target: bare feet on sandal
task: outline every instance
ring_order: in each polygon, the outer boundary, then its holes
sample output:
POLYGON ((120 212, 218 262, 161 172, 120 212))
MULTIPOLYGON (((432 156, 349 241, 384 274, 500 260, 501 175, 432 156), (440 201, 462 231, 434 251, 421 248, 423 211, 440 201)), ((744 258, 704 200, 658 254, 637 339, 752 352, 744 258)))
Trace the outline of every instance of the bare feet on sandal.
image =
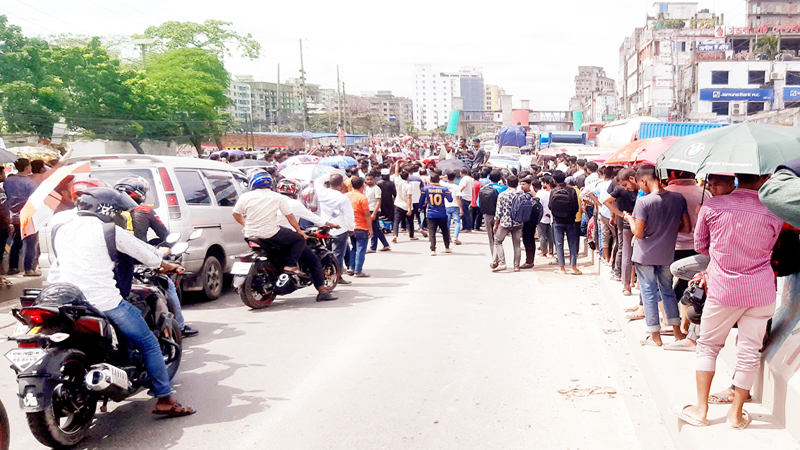
POLYGON ((153 411, 153 414, 164 415, 171 417, 181 417, 191 415, 196 413, 196 410, 191 407, 181 405, 177 400, 170 396, 171 397, 159 398, 153 411))

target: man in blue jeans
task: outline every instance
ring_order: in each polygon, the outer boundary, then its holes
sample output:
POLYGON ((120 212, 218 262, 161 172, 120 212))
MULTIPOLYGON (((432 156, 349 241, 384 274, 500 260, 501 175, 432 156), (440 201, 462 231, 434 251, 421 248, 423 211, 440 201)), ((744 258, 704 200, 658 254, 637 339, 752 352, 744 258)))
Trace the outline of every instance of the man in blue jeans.
POLYGON ((363 272, 363 267, 369 239, 373 236, 372 223, 372 216, 370 212, 368 199, 364 194, 364 179, 357 177, 352 177, 351 182, 353 190, 344 195, 350 200, 354 215, 355 232, 351 239, 350 265, 351 269, 347 273, 357 277, 369 277, 369 274, 363 272))
POLYGON ((559 170, 555 170, 552 175, 554 185, 550 193, 549 206, 553 220, 553 230, 559 268, 554 271, 560 274, 582 275, 582 272, 577 267, 577 260, 579 248, 579 237, 575 219, 580 207, 576 190, 565 185, 566 174, 559 170), (565 235, 569 246, 571 271, 566 271, 565 266, 564 239, 565 235))
MULTIPOLYGON (((49 283, 69 282, 81 290, 87 302, 104 314, 114 325, 141 353, 145 367, 152 381, 151 394, 158 399, 153 413, 175 417, 190 415, 196 412, 193 408, 180 405, 172 396, 172 388, 158 340, 149 328, 140 311, 122 298, 116 284, 114 273, 115 262, 111 260, 105 238, 104 223, 113 223, 116 216, 123 211, 130 211, 137 205, 129 196, 109 188, 92 188, 84 190, 78 200, 78 216, 60 226, 53 240, 54 253, 57 257, 59 271, 51 272, 49 283)), ((163 261, 159 251, 122 229, 115 226, 115 242, 118 252, 126 254, 148 267, 175 270, 177 266, 163 261)))
MULTIPOLYGON (((354 215, 351 203, 343 193, 346 189, 342 175, 334 174, 329 177, 329 188, 320 183, 323 177, 318 178, 315 187, 318 196, 319 206, 319 214, 325 221, 338 225, 339 228, 330 230, 332 251, 340 268, 340 273, 344 273, 344 258, 348 245, 349 234, 354 232, 354 215)), ((346 285, 352 283, 340 276, 338 284, 346 285)))
POLYGON ((456 173, 450 170, 446 175, 447 177, 447 181, 440 184, 449 190, 451 194, 451 200, 445 200, 447 219, 447 226, 449 231, 451 224, 455 224, 454 237, 453 242, 457 245, 461 245, 459 238, 461 227, 461 222, 463 214, 463 207, 461 201, 461 194, 459 185, 455 183, 456 173))
POLYGON ((679 231, 688 232, 692 229, 685 198, 680 194, 664 190, 652 166, 637 169, 636 178, 639 188, 647 194, 637 200, 632 214, 626 213, 624 217, 630 225, 632 233, 636 239, 633 249, 632 258, 639 282, 647 329, 650 335, 641 341, 642 345, 662 346, 658 302, 662 302, 668 325, 672 325, 676 341, 682 341, 685 337, 681 330, 681 320, 676 297, 669 268, 674 259, 675 249, 679 231))

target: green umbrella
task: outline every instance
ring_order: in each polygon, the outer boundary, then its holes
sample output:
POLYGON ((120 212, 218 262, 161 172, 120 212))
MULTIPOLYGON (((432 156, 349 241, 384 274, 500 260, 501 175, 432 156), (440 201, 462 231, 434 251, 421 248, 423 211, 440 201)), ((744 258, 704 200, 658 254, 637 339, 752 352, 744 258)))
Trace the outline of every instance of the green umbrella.
POLYGON ((657 169, 665 169, 680 170, 694 173, 698 175, 718 173, 772 174, 778 166, 793 159, 800 157, 800 128, 751 123, 743 123, 709 130, 686 136, 669 148, 657 161, 657 169))

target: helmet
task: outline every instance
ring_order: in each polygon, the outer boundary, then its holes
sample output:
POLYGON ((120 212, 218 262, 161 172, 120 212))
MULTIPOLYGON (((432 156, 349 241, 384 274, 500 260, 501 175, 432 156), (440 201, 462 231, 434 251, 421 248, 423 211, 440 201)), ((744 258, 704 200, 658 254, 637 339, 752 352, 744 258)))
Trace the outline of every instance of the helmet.
POLYGON ((297 195, 299 190, 296 182, 292 180, 284 179, 279 182, 276 190, 280 193, 288 195, 293 198, 297 195))
POLYGON ((131 197, 137 204, 141 204, 144 200, 150 188, 148 181, 142 177, 138 176, 129 176, 121 179, 115 184, 114 189, 121 192, 125 193, 131 197))
POLYGON ((66 282, 60 282, 51 284, 41 290, 35 302, 36 305, 45 306, 78 305, 84 304, 86 299, 83 293, 76 285, 66 282))
POLYGON ((259 172, 251 174, 248 180, 248 187, 250 190, 261 189, 272 189, 274 182, 273 178, 268 174, 259 172))
POLYGON ((95 216, 107 223, 111 223, 118 214, 124 211, 130 211, 137 207, 137 203, 127 195, 110 188, 99 187, 97 188, 88 188, 81 192, 78 198, 78 215, 83 216, 95 216))
POLYGON ((88 178, 73 182, 72 188, 72 200, 76 202, 78 198, 83 191, 89 188, 94 188, 103 187, 108 188, 111 186, 103 180, 88 178))

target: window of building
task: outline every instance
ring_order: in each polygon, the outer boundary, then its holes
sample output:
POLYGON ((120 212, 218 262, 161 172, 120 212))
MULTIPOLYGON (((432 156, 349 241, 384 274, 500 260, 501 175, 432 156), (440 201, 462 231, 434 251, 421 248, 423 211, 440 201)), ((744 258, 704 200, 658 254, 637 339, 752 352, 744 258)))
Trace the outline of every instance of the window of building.
POLYGON ((765 71, 748 71, 748 84, 764 85, 765 81, 765 71))
POLYGON ((677 52, 686 52, 686 42, 676 42, 676 43, 675 47, 677 52))
POLYGON ((748 102, 747 105, 747 115, 752 115, 762 111, 764 111, 765 106, 765 102, 748 102))
POLYGON ((712 102, 712 113, 716 113, 719 116, 727 116, 729 113, 729 103, 727 102, 712 102))
POLYGON ((711 71, 711 85, 728 85, 729 72, 727 71, 711 71))
POLYGON ((786 85, 788 85, 792 86, 796 85, 800 86, 800 71, 787 71, 786 74, 786 85))

